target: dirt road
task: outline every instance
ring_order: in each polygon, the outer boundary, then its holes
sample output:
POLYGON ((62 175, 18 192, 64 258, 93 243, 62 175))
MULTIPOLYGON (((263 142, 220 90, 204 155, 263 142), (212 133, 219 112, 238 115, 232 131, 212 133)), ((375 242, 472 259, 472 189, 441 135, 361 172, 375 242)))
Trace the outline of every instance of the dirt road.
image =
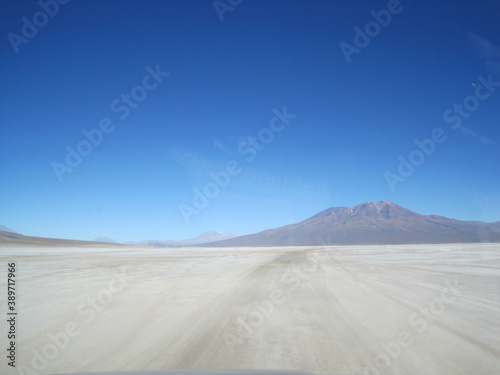
MULTIPOLYGON (((9 368, 5 355, 0 358, 1 374, 45 374, 80 371, 188 369, 292 369, 324 374, 497 374, 500 363, 500 245, 455 245, 368 246, 240 249, 100 249, 0 249, 2 290, 6 290, 6 263, 15 261, 18 303, 16 355, 16 369, 9 368)), ((0 297, 2 311, 7 311, 7 302, 5 294, 0 297)), ((7 319, 2 319, 0 329, 7 334, 7 319)), ((6 334, 2 334, 2 348, 8 349, 6 334)))

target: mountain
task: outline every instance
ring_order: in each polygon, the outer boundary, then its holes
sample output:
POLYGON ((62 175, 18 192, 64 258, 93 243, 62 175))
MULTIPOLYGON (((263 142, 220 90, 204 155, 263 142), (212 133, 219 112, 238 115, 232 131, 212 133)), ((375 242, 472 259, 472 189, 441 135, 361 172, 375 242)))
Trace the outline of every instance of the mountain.
POLYGON ((125 245, 107 237, 99 237, 92 241, 71 240, 65 239, 50 238, 26 236, 17 233, 4 226, 0 226, 0 247, 5 246, 35 246, 54 247, 58 246, 77 247, 88 247, 125 246, 129 245, 142 246, 171 247, 178 246, 187 246, 232 238, 234 235, 216 231, 208 231, 194 238, 180 241, 159 241, 155 240, 139 242, 129 242, 125 245))
POLYGON ((92 241, 97 242, 101 242, 117 244, 120 242, 114 240, 114 239, 107 237, 99 237, 95 239, 92 241))
POLYGON ((4 231, 0 231, 0 247, 25 247, 29 246, 40 247, 103 247, 126 246, 119 244, 111 244, 103 242, 86 241, 78 240, 73 240, 50 238, 26 236, 16 233, 4 231))
POLYGON ((334 207, 321 212, 303 221, 293 224, 252 234, 215 242, 208 244, 212 246, 306 246, 331 245, 395 244, 450 243, 500 242, 500 222, 488 223, 473 221, 462 221, 434 215, 422 215, 388 201, 364 203, 353 207, 334 207))
POLYGON ((194 238, 177 241, 170 240, 162 241, 156 240, 152 240, 137 242, 127 242, 127 244, 138 245, 143 245, 161 247, 167 247, 188 246, 208 243, 229 239, 235 237, 234 235, 221 232, 217 231, 207 231, 194 238))
POLYGON ((16 233, 17 235, 17 232, 5 226, 1 225, 0 226, 0 231, 12 233, 16 233))
MULTIPOLYGON (((258 233, 237 237, 233 235, 215 231, 208 231, 194 238, 180 241, 158 241, 130 242, 126 244, 163 247, 208 245, 212 247, 265 246, 299 246, 346 245, 395 244, 500 242, 500 222, 488 223, 476 221, 462 221, 435 215, 422 215, 388 201, 380 201, 361 204, 353 207, 334 207, 321 212, 301 222, 263 231, 258 233)), ((7 231, 0 228, 0 245, 83 246, 103 246, 111 243, 111 239, 102 237, 98 238, 99 242, 54 239, 23 236, 11 230, 7 231)), ((113 246, 121 246, 117 242, 113 246)))
POLYGON ((194 238, 182 241, 185 245, 190 244, 188 245, 207 243, 223 240, 232 238, 236 237, 232 234, 228 234, 223 232, 217 231, 207 231, 194 238))

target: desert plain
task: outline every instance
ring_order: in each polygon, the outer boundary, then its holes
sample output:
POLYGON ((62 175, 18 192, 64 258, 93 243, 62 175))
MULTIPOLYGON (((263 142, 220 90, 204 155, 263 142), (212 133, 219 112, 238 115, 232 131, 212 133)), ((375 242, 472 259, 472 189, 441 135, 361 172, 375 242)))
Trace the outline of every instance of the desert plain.
POLYGON ((498 374, 500 367, 500 244, 448 244, 441 245, 342 246, 247 248, 172 248, 94 247, 88 248, 0 247, 0 305, 2 317, 0 324, 2 355, 0 359, 0 374, 54 374, 89 371, 194 369, 291 369, 323 374, 498 374), (15 368, 8 366, 7 264, 15 262, 16 313, 15 368))

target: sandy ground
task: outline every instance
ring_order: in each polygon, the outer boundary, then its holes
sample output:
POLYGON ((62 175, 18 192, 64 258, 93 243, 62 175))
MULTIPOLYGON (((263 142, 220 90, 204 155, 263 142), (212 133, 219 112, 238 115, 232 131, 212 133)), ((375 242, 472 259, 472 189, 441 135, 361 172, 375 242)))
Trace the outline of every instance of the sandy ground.
POLYGON ((293 369, 325 374, 499 374, 500 365, 500 244, 468 244, 462 245, 350 246, 286 248, 193 249, 84 249, 0 248, 0 332, 2 352, 0 374, 52 374, 81 371, 193 369, 293 369), (17 320, 16 369, 7 366, 7 262, 16 261, 17 320))

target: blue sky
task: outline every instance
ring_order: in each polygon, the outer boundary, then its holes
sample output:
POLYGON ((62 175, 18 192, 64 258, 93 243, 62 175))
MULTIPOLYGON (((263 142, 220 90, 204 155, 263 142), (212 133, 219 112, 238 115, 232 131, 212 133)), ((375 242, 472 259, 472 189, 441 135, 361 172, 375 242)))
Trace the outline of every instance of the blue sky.
POLYGON ((423 214, 436 214, 464 220, 500 221, 500 148, 500 87, 480 88, 481 100, 472 98, 482 81, 500 82, 500 4, 496 1, 384 1, 245 1, 218 15, 212 0, 130 1, 73 0, 55 7, 52 0, 42 0, 54 16, 44 16, 39 2, 1 1, 0 130, 0 223, 26 235, 90 240, 101 235, 119 240, 184 239, 211 229, 241 235, 300 221, 332 206, 350 206, 369 201, 389 200, 423 214), (470 110, 457 129, 452 129, 455 122, 443 120, 443 113, 466 100, 470 110), (420 152, 414 141, 431 138, 435 128, 442 128, 444 133, 429 155, 420 152), (226 169, 231 160, 237 171, 223 188, 214 188, 212 174, 226 169), (83 131, 89 132, 110 119, 107 130, 89 150, 83 131), (80 150, 85 154, 73 169, 66 164, 67 145, 74 151, 83 140, 80 150), (193 205, 195 190, 213 193, 205 207, 193 205), (398 172, 400 157, 418 163, 405 177, 398 172), (373 34, 367 46, 355 43, 356 28, 373 34), (273 131, 269 122, 286 108, 290 117, 286 125, 277 118, 273 131), (372 12, 392 17, 386 26, 376 26, 372 12), (342 42, 358 49, 347 58, 340 47, 342 42), (38 24, 36 35, 31 35, 25 20, 38 24), (192 207, 189 215, 181 214, 180 207, 192 207), (248 137, 257 137, 258 146, 251 146, 248 137), (388 171, 398 182, 387 183, 388 171), (247 161, 252 147, 256 158, 247 161))

